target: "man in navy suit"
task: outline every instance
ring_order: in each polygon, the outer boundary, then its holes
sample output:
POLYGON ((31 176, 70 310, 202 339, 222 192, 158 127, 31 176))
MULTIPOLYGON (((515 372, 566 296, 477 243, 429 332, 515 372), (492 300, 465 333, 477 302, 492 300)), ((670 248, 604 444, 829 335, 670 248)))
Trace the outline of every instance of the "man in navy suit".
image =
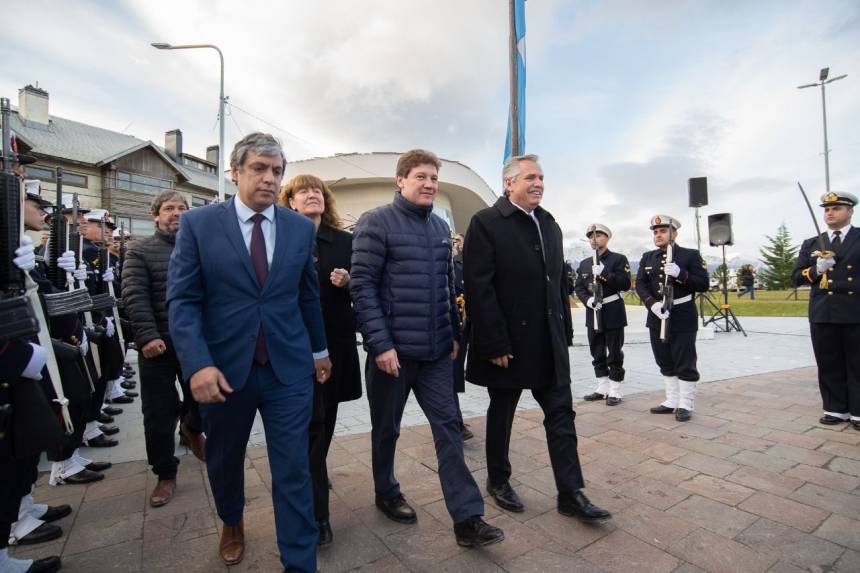
POLYGON ((170 330, 182 368, 200 408, 205 433, 208 474, 219 517, 224 523, 219 549, 220 557, 228 566, 240 562, 244 553, 244 460, 249 434, 258 409, 263 419, 272 474, 272 490, 278 546, 285 571, 315 571, 317 534, 306 448, 297 448, 295 444, 307 444, 314 378, 324 384, 331 372, 325 338, 313 254, 315 230, 311 220, 275 204, 286 162, 281 146, 271 134, 252 133, 237 143, 231 155, 231 175, 239 189, 231 201, 188 211, 184 216, 169 267, 167 297, 170 330))

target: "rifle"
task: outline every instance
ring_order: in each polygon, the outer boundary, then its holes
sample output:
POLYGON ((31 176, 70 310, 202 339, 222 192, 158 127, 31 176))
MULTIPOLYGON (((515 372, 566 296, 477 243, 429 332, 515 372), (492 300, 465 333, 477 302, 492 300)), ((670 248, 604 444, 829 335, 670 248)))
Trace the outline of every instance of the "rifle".
POLYGON ((100 240, 98 250, 96 281, 96 286, 97 294, 92 296, 93 304, 93 310, 101 313, 102 317, 108 311, 116 306, 116 301, 113 292, 112 283, 108 283, 102 278, 109 267, 109 254, 106 243, 105 234, 106 221, 103 218, 100 222, 100 240))
MULTIPOLYGON (((79 232, 78 217, 78 207, 79 203, 78 194, 74 192, 73 197, 71 230, 69 237, 71 248, 74 254, 76 267, 80 265, 82 259, 83 249, 83 238, 79 232)), ((96 372, 97 377, 101 379, 100 353, 96 343, 90 340, 89 344, 96 372)), ((84 311, 85 323, 88 328, 95 331, 95 326, 92 317, 92 301, 90 307, 84 311)), ((69 290, 80 290, 88 292, 87 284, 80 282, 74 287, 75 280, 73 278, 69 283, 69 290)), ((57 168, 58 176, 62 176, 62 168, 57 168)), ((90 379, 91 386, 94 390, 94 381, 90 379)))
MULTIPOLYGON (((593 306, 594 330, 596 332, 601 332, 602 328, 600 319, 601 315, 600 308, 602 305, 604 296, 602 283, 598 280, 598 276, 592 272, 592 294, 594 298, 593 306)), ((594 267, 599 263, 599 250, 596 241, 592 243, 594 251, 593 250, 592 261, 594 267)), ((597 235, 595 230, 595 232, 593 236, 597 235)))
MULTIPOLYGON (((114 325, 120 344, 120 348, 125 352, 125 342, 119 315, 118 311, 113 282, 107 282, 107 295, 111 301, 111 308, 114 325)), ((108 269, 110 262, 110 256, 106 242, 105 234, 106 220, 101 220, 101 244, 99 252, 99 259, 102 276, 104 272, 108 269)), ((102 279, 102 288, 106 282, 102 279)))
POLYGON ((0 180, 0 193, 2 197, 2 204, 7 215, 1 226, 3 232, 0 241, 5 242, 3 256, 10 248, 13 256, 3 260, 2 268, 4 275, 2 283, 5 293, 14 293, 13 298, 5 298, 2 302, 5 311, 10 301, 28 314, 21 316, 24 320, 7 320, 12 317, 2 316, 4 335, 11 334, 11 337, 30 338, 36 334, 40 345, 47 354, 46 365, 56 397, 54 401, 60 404, 60 417, 68 436, 72 434, 73 428, 68 409, 68 401, 64 395, 56 359, 46 320, 38 295, 38 286, 29 274, 18 269, 12 261, 15 249, 25 231, 23 214, 25 208, 26 194, 21 192, 20 182, 16 174, 11 170, 12 156, 9 146, 9 122, 11 111, 8 99, 3 98, 0 102, 0 112, 3 124, 2 134, 3 140, 2 150, 3 168, 0 180), (21 297, 21 289, 25 293, 21 297))
MULTIPOLYGON (((663 296, 662 307, 664 312, 670 313, 673 306, 674 298, 674 286, 672 282, 672 278, 664 272, 664 282, 662 285, 662 292, 663 296)), ((670 317, 668 316, 661 320, 660 337, 661 342, 666 343, 669 341, 669 325, 670 317)), ((673 251, 674 243, 671 237, 672 230, 670 226, 669 233, 669 238, 666 251, 666 264, 673 262, 673 251)))

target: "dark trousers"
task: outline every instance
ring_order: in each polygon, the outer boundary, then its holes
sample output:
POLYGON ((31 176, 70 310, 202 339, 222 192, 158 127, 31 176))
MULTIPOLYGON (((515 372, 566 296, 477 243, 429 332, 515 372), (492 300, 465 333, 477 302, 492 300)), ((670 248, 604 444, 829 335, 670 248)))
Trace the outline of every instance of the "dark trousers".
POLYGON ((663 376, 676 376, 682 381, 697 382, 700 377, 697 367, 696 338, 696 331, 686 332, 671 332, 668 342, 663 343, 660 339, 659 327, 649 329, 651 347, 656 362, 663 376))
POLYGON ((332 441, 335 428, 338 409, 338 402, 326 406, 324 399, 321 385, 315 383, 313 393, 313 413, 309 428, 309 459, 311 478, 313 485, 314 511, 317 521, 329 520, 329 498, 328 477, 326 459, 332 441))
POLYGON ((175 455, 176 427, 178 420, 182 420, 191 432, 199 433, 201 429, 199 409, 191 394, 188 384, 183 378, 180 365, 173 346, 169 340, 165 340, 167 350, 162 354, 152 358, 146 358, 141 351, 138 360, 140 373, 142 409, 148 463, 152 466, 153 471, 161 480, 176 479, 179 460, 175 455), (183 397, 181 402, 176 387, 176 379, 180 381, 183 397))
POLYGON ((401 494, 400 485, 394 475, 394 459, 403 411, 410 392, 414 392, 417 400, 430 424, 438 462, 438 473, 448 511, 455 523, 485 513, 482 496, 464 459, 460 421, 454 401, 451 361, 447 355, 432 361, 420 361, 400 358, 401 369, 397 378, 379 370, 373 357, 368 355, 366 363, 366 385, 371 414, 372 467, 376 495, 389 500, 401 494))
POLYGON ((0 550, 7 547, 12 525, 18 518, 21 499, 31 491, 32 485, 37 479, 38 456, 30 458, 15 460, 5 460, 0 463, 0 550))
POLYGON ((259 409, 263 420, 272 479, 272 496, 275 515, 277 541, 283 568, 288 571, 314 572, 316 568, 316 547, 318 532, 313 511, 313 494, 308 461, 308 431, 313 403, 312 388, 315 383, 312 377, 283 383, 277 379, 270 363, 261 365, 254 363, 244 388, 228 395, 225 402, 199 405, 207 440, 205 449, 209 480, 218 515, 227 526, 234 526, 242 519, 245 502, 244 483, 246 447, 255 416, 259 409))
MULTIPOLYGON (((90 380, 93 384, 93 390, 89 398, 89 402, 86 408, 86 422, 90 422, 95 421, 99 414, 104 403, 107 380, 105 377, 106 373, 102 369, 100 377, 95 366, 92 345, 85 358, 85 362, 90 376, 90 380)), ((103 345, 99 345, 98 350, 100 354, 100 369, 103 362, 101 355, 105 350, 103 345)))
MULTIPOLYGON (((552 469, 559 494, 570 494, 585 487, 577 449, 578 442, 574 422, 574 415, 570 385, 558 386, 553 385, 531 390, 532 394, 541 407, 544 414, 544 424, 552 469)), ((516 409, 522 390, 518 389, 498 389, 488 388, 490 403, 487 413, 486 440, 486 449, 488 481, 491 486, 499 486, 509 481, 512 469, 509 458, 509 449, 512 426, 516 409)))
POLYGON ((751 300, 755 300, 755 290, 754 286, 744 286, 742 290, 738 293, 738 299, 742 298, 745 294, 749 293, 750 295, 751 300))
MULTIPOLYGON (((60 360, 58 364, 61 375, 62 388, 65 398, 69 400, 68 408, 71 421, 74 429, 72 434, 64 437, 60 442, 46 451, 46 456, 49 461, 63 461, 71 457, 76 449, 81 446, 84 431, 90 406, 91 393, 86 371, 86 365, 83 357, 77 355, 74 360, 60 360)), ((40 383, 49 399, 53 400, 56 396, 51 383, 44 378, 40 383)))
POLYGON ((860 420, 860 324, 845 324, 811 323, 811 338, 818 368, 818 376, 824 411, 834 414, 850 414, 854 420, 860 420))
POLYGON ((588 328, 587 332, 592 361, 596 378, 608 377, 613 381, 620 382, 624 380, 625 371, 623 367, 624 354, 622 349, 624 341, 624 328, 604 330, 596 333, 593 328, 588 328))

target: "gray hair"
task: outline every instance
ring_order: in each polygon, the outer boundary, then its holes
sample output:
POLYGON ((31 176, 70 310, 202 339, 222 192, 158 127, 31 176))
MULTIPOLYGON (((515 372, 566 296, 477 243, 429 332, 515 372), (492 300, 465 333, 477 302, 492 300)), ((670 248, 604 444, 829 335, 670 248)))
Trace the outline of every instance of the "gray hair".
MULTIPOLYGON (((503 181, 503 190, 504 188, 504 183, 505 179, 514 179, 519 175, 520 169, 520 163, 524 161, 531 161, 539 164, 539 157, 534 154, 526 154, 528 155, 513 156, 509 158, 504 162, 502 171, 503 181)), ((507 197, 507 192, 505 189, 504 193, 507 197)))
POLYGON ((282 167, 285 167, 287 162, 281 144, 273 135, 260 132, 254 132, 246 136, 236 143, 230 157, 230 165, 239 168, 243 166, 249 152, 265 156, 275 156, 279 155, 282 159, 282 167))
POLYGON ((189 206, 187 200, 183 194, 175 190, 164 190, 159 192, 152 201, 150 207, 150 211, 153 216, 157 216, 159 214, 161 206, 166 202, 171 201, 180 201, 185 204, 187 209, 189 206))

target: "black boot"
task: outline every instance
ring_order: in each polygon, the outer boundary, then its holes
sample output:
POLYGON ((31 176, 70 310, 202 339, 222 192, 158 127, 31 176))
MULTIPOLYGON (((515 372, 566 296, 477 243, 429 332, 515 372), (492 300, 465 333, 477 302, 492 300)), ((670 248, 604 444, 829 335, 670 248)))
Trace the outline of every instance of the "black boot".
POLYGON ((557 508, 559 513, 569 516, 575 517, 587 523, 594 523, 605 522, 611 518, 610 512, 593 505, 581 490, 578 490, 572 494, 559 494, 557 508))
POLYGON ((377 494, 375 504, 391 520, 401 523, 411 524, 417 522, 417 516, 414 510, 406 501, 403 495, 401 494, 394 498, 388 499, 381 498, 377 494))
POLYGON ((502 530, 487 523, 479 516, 473 516, 454 525, 454 531, 458 545, 466 547, 485 546, 500 542, 505 538, 504 534, 502 530))

